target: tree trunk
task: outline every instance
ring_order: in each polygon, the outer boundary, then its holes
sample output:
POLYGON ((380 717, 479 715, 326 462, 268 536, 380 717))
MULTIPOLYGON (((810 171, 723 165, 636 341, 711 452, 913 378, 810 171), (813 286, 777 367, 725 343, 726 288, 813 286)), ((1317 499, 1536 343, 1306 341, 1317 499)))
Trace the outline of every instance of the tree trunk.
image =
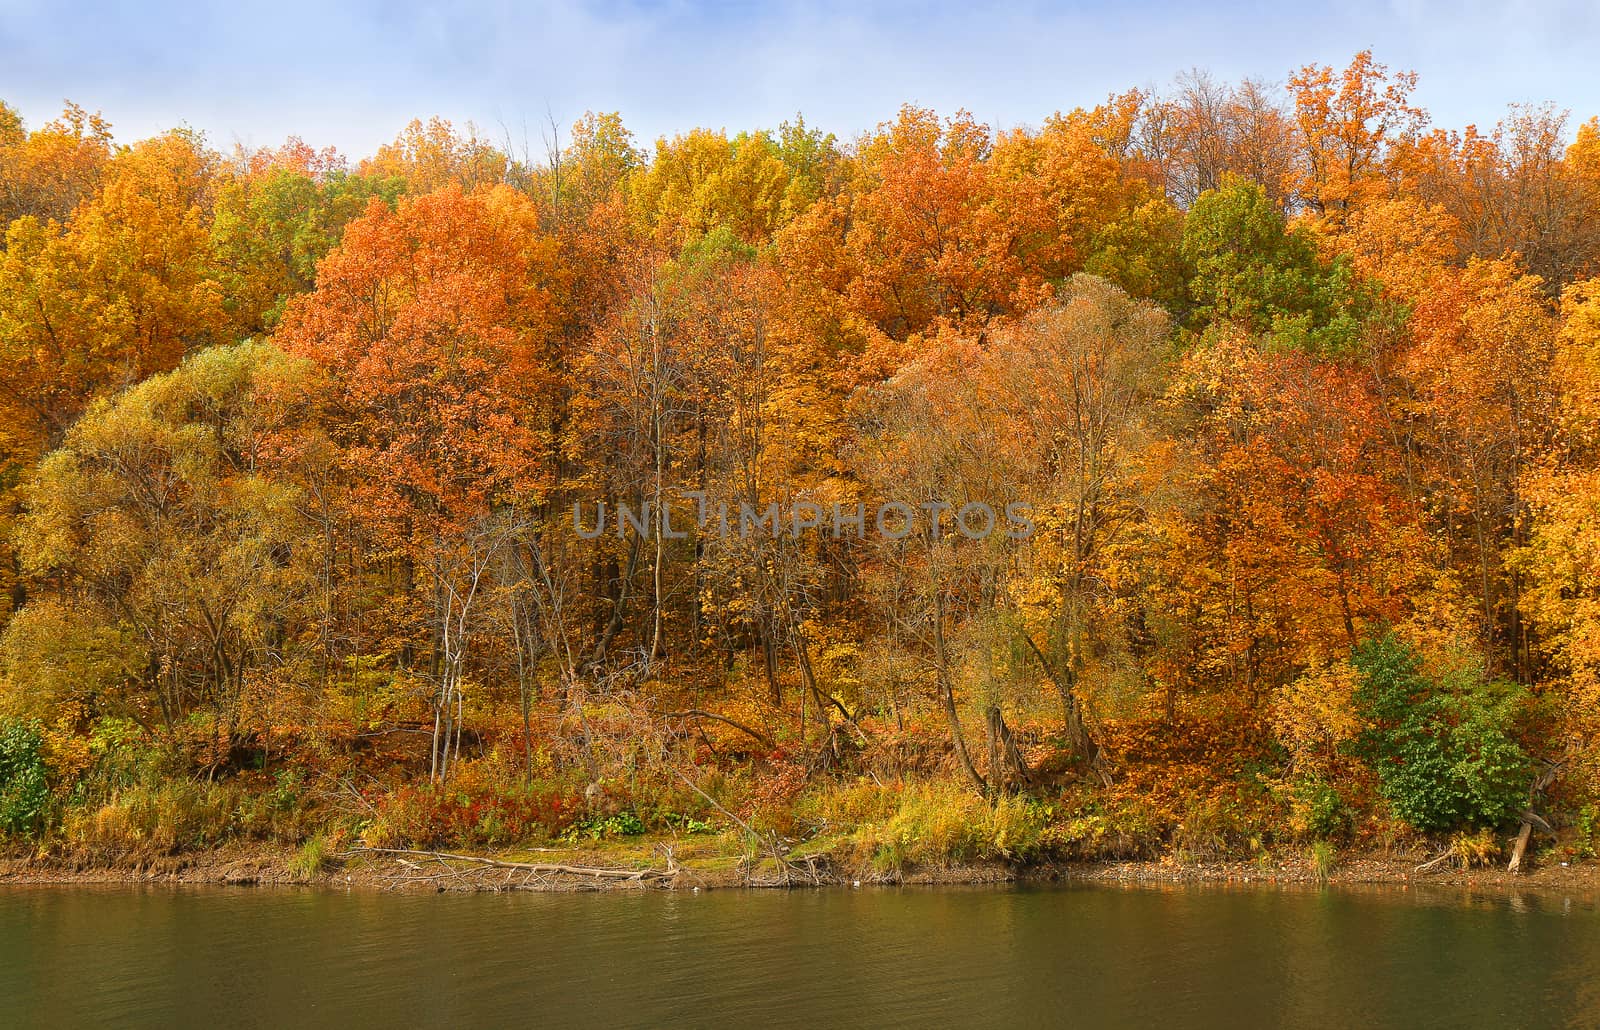
POLYGON ((989 780, 996 790, 1014 790, 1029 785, 1031 777, 1027 764, 1020 751, 998 705, 990 705, 986 711, 986 726, 989 756, 989 780))
POLYGON ((1103 755, 1083 720, 1081 708, 1075 694, 1076 673, 1070 668, 1060 673, 1048 660, 1029 634, 1022 632, 1023 637, 1032 653, 1057 691, 1061 701, 1063 714, 1063 726, 1069 749, 1081 761, 1108 787, 1111 782, 1111 776, 1103 755))
POLYGON ((980 791, 987 792, 989 784, 976 768, 968 751, 953 694, 953 686, 949 674, 949 657, 943 629, 944 601, 942 593, 935 602, 933 634, 935 647, 936 675, 940 696, 959 761, 971 780, 980 791))

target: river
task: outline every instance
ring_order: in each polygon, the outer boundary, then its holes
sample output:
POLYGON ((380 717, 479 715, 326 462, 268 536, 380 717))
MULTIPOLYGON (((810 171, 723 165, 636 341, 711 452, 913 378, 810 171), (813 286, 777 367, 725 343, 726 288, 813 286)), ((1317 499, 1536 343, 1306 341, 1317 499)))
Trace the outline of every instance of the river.
POLYGON ((8 1027, 571 1026, 828 1027, 1043 1026, 1200 1028, 1585 1027, 1600 1026, 1600 910, 1591 896, 1175 887, 1118 888, 641 892, 571 895, 410 894, 273 889, 20 888, 0 890, 0 1024, 8 1027))

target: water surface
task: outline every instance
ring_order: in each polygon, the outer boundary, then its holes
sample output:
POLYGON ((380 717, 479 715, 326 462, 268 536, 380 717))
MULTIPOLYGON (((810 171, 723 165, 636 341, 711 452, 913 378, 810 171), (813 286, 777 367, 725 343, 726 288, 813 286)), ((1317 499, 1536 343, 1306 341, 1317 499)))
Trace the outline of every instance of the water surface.
POLYGON ((1544 894, 1478 896, 1387 891, 1084 887, 1068 889, 899 889, 567 895, 403 895, 319 890, 26 888, 0 891, 0 1025, 26 1027, 546 1026, 735 1027, 867 1026, 1300 1027, 1591 1027, 1600 1025, 1600 915, 1593 898, 1544 894))

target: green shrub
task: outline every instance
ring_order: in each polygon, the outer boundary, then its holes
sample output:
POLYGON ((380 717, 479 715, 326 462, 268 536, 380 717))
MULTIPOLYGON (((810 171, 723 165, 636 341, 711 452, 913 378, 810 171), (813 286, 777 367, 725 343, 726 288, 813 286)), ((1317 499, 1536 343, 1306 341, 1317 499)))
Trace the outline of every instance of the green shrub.
POLYGON ((43 823, 47 814, 50 800, 46 765, 42 756, 42 737, 36 725, 16 720, 7 720, 0 724, 0 834, 25 835, 36 831, 43 823))
POLYGON ((1293 804, 1299 831, 1318 840, 1345 835, 1350 830, 1355 813, 1336 787, 1323 780, 1314 778, 1300 781, 1293 786, 1293 804))
POLYGON ((568 829, 562 839, 575 843, 586 839, 592 841, 620 837, 638 836, 646 832, 646 827, 633 810, 624 810, 611 815, 598 815, 581 820, 568 829))
POLYGON ((1600 843, 1600 805, 1590 804, 1583 805, 1577 814, 1575 826, 1576 834, 1574 853, 1581 858, 1593 858, 1600 854, 1595 844, 1600 843))
POLYGON ((1354 696, 1358 712, 1369 727, 1354 740, 1354 752, 1371 766, 1378 777, 1379 791, 1400 818, 1421 831, 1442 831, 1465 825, 1499 825, 1511 819, 1524 806, 1531 770, 1529 759, 1510 733, 1526 694, 1513 685, 1461 674, 1453 682, 1437 683, 1424 676, 1420 654, 1391 634, 1359 644, 1351 659, 1363 679, 1354 696))

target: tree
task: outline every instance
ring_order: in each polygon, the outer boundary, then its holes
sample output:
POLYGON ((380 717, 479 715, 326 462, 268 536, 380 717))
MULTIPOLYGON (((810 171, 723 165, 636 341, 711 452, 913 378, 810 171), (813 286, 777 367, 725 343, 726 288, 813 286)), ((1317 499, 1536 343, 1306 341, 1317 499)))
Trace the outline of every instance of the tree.
POLYGON ((1302 149, 1299 167, 1293 178, 1295 194, 1302 204, 1337 227, 1351 211, 1383 193, 1385 162, 1390 146, 1416 136, 1425 122, 1425 114, 1409 102, 1416 85, 1416 74, 1402 71, 1391 76, 1386 66, 1376 62, 1370 49, 1359 52, 1341 74, 1327 66, 1307 65, 1288 80, 1302 149))
POLYGON ((1183 227, 1182 253, 1194 268, 1190 289, 1198 324, 1225 324, 1270 337, 1275 345, 1329 355, 1352 354, 1362 347, 1367 323, 1379 315, 1374 289, 1357 278, 1346 259, 1324 260, 1303 230, 1290 227, 1260 187, 1233 178, 1224 188, 1205 194, 1196 201, 1183 227))
POLYGON ((337 245, 349 221, 363 214, 374 197, 393 207, 405 183, 399 178, 382 179, 349 174, 339 162, 294 152, 283 158, 252 159, 250 168, 234 175, 219 188, 211 230, 218 276, 234 332, 253 336, 275 327, 289 298, 313 288, 317 264, 337 245))
POLYGON ((1600 516, 1600 280, 1572 285, 1565 294, 1553 373, 1559 406, 1555 414, 1555 436, 1547 450, 1536 453, 1523 472, 1522 493, 1530 507, 1525 545, 1513 555, 1513 569, 1528 585, 1519 602, 1535 632, 1533 639, 1549 670, 1548 681, 1564 692, 1563 719, 1575 767, 1590 778, 1600 771, 1600 632, 1600 539, 1593 529, 1600 516))
POLYGON ((978 389, 998 408, 991 417, 1009 430, 1009 470, 1020 498, 1028 504, 1038 531, 1024 549, 1022 573, 1012 587, 1027 645, 1060 697, 1064 732, 1073 754, 1103 775, 1103 763, 1084 714, 1083 682, 1096 657, 1115 652, 1118 616, 1114 612, 1115 555, 1130 525, 1140 519, 1153 434, 1147 415, 1161 387, 1168 355, 1169 320, 1151 305, 1135 302, 1105 282, 1084 276, 1073 278, 1055 303, 999 334, 990 360, 981 367, 978 389))
POLYGON ((112 154, 110 125, 97 113, 92 115, 77 105, 68 103, 60 118, 36 130, 27 132, 19 115, 11 108, 0 101, 0 231, 21 217, 33 217, 44 223, 66 221, 80 203, 95 195, 112 154))
POLYGON ((477 630, 483 582, 512 535, 506 525, 525 521, 548 484, 547 442, 550 390, 546 361, 551 309, 538 272, 549 246, 536 227, 537 213, 525 197, 503 188, 469 196, 452 186, 402 201, 394 211, 375 199, 319 268, 317 289, 291 304, 277 338, 288 351, 314 361, 327 377, 321 417, 334 447, 363 559, 383 570, 398 606, 399 622, 382 632, 400 652, 404 667, 418 647, 428 656, 434 726, 430 766, 434 778, 445 779, 458 753, 470 641, 477 630), (412 594, 418 576, 428 585, 421 599, 412 594))
POLYGON ((1001 629, 1017 635, 1059 698, 1063 732, 1072 755, 1101 776, 1107 773, 1084 711, 1084 674, 1115 629, 1107 595, 1108 559, 1128 522, 1137 518, 1140 458, 1146 431, 1143 413, 1158 388, 1169 324, 1157 309, 1134 301, 1106 282, 1084 276, 1073 279, 1054 303, 995 333, 986 346, 952 340, 912 362, 880 390, 872 411, 876 444, 867 477, 890 497, 928 507, 926 524, 901 541, 887 540, 881 560, 890 581, 889 610, 912 636, 923 640, 958 751, 965 754, 954 699, 958 660, 949 634, 963 622, 970 628, 999 613, 1001 629), (1009 520, 980 540, 970 540, 957 523, 967 505, 986 505, 997 521, 1023 511, 1038 533, 1025 540, 1014 539, 1009 520))
MULTIPOLYGON (((213 277, 207 223, 214 159, 192 134, 174 132, 126 148, 103 168, 104 188, 78 205, 66 225, 25 214, 9 225, 0 257, 0 554, 6 567, 15 565, 8 543, 16 505, 15 487, 27 467, 55 445, 90 401, 175 366, 185 352, 223 339, 226 322, 218 284, 213 277)), ((0 575, 10 588, 13 607, 25 599, 20 577, 0 575)), ((92 150, 105 142, 81 143, 92 150)))
POLYGON ((1207 341, 1186 354, 1168 396, 1175 443, 1185 453, 1175 460, 1159 503, 1154 505, 1132 581, 1143 623, 1155 638, 1154 673, 1167 689, 1169 717, 1181 687, 1255 717, 1262 698, 1328 657, 1354 645, 1371 624, 1399 619, 1405 599, 1419 595, 1428 570, 1419 513, 1391 478, 1398 462, 1369 371, 1356 363, 1321 360, 1297 351, 1264 350, 1246 337, 1233 336, 1207 341))
POLYGON ((1552 391, 1548 385, 1556 330, 1539 281, 1508 262, 1471 261, 1462 271, 1433 279, 1426 297, 1418 300, 1408 327, 1414 340, 1400 361, 1409 396, 1401 411, 1420 420, 1412 431, 1428 506, 1453 562, 1476 581, 1480 611, 1479 632, 1494 669, 1505 668, 1520 682, 1531 678, 1529 639, 1519 611, 1522 577, 1505 563, 1508 551, 1525 543, 1529 516, 1522 493, 1523 478, 1544 446, 1550 430, 1552 391))
POLYGON ((361 163, 358 170, 361 175, 380 180, 395 178, 405 181, 408 192, 425 193, 454 185, 466 192, 501 184, 522 182, 527 172, 506 154, 478 135, 476 127, 468 123, 465 133, 458 132, 450 121, 436 116, 425 122, 414 118, 392 143, 381 146, 373 157, 361 163))
POLYGON ((298 607, 305 601, 304 526, 297 517, 295 490, 271 474, 264 457, 274 428, 262 395, 301 375, 294 363, 265 343, 201 351, 171 373, 153 377, 114 400, 99 400, 39 467, 29 484, 20 542, 24 569, 48 587, 8 627, 5 643, 11 681, 25 693, 57 694, 65 686, 99 714, 121 715, 170 732, 192 709, 210 711, 218 731, 219 763, 244 730, 241 700, 250 673, 282 659, 298 607), (91 680, 67 684, 54 676, 63 663, 91 680))

